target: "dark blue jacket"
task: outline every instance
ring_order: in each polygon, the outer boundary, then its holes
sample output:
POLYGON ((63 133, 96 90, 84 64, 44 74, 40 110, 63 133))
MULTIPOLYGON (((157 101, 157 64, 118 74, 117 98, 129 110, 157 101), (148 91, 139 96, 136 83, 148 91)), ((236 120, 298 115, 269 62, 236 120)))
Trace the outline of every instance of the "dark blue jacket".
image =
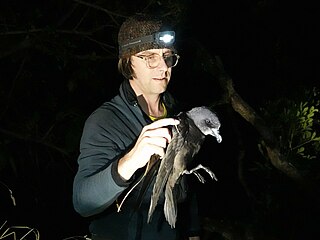
MULTIPOLYGON (((85 123, 80 144, 80 154, 78 158, 78 170, 74 179, 73 190, 73 204, 75 209, 81 216, 86 217, 91 221, 90 230, 93 239, 97 239, 120 240, 135 239, 140 240, 149 239, 164 239, 168 240, 179 239, 179 214, 178 216, 176 229, 171 229, 164 217, 162 206, 160 204, 153 216, 151 223, 147 224, 147 214, 149 207, 152 190, 152 184, 149 189, 139 210, 134 212, 133 209, 139 188, 136 188, 125 201, 120 212, 117 213, 116 202, 121 199, 128 189, 133 180, 139 178, 139 172, 143 173, 143 169, 137 172, 130 181, 123 181, 117 171, 118 160, 128 151, 132 148, 143 127, 152 122, 141 109, 137 101, 136 96, 127 79, 120 86, 119 94, 109 101, 104 103, 89 116, 85 123)), ((191 217, 191 225, 186 228, 187 225, 184 222, 184 232, 188 231, 193 232, 199 230, 199 224, 197 220, 196 203, 192 206, 186 208, 195 215, 191 217)), ((164 93, 163 99, 168 111, 168 117, 172 116, 177 113, 178 108, 176 107, 172 97, 168 93, 164 93)), ((182 220, 186 220, 184 216, 182 220)), ((180 210, 183 213, 187 212, 180 210)))

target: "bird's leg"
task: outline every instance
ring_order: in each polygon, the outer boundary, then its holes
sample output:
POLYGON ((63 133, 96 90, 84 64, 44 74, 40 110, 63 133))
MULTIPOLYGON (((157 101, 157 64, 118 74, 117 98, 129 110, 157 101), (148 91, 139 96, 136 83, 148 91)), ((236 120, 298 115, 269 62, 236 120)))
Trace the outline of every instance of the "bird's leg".
POLYGON ((195 176, 196 174, 196 176, 201 183, 205 183, 205 181, 204 177, 197 172, 196 171, 192 171, 189 173, 193 173, 195 176))
POLYGON ((216 180, 217 182, 217 179, 215 175, 209 168, 204 166, 200 164, 194 168, 190 170, 184 170, 182 174, 192 174, 192 173, 196 175, 200 182, 203 183, 205 182, 204 178, 197 172, 197 170, 202 169, 206 171, 210 176, 211 178, 216 180))

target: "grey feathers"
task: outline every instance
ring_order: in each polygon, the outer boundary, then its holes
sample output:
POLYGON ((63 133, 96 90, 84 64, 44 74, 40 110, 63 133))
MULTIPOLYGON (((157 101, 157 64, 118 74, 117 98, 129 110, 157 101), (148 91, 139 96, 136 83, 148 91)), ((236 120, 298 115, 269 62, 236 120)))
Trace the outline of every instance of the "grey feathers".
POLYGON ((197 154, 206 136, 209 135, 214 136, 219 144, 223 140, 219 133, 219 129, 221 125, 217 115, 207 107, 203 106, 193 108, 187 112, 182 112, 177 116, 180 121, 180 124, 172 130, 172 139, 167 148, 165 155, 161 161, 153 189, 148 215, 148 222, 152 221, 152 215, 158 203, 160 196, 164 190, 165 195, 164 212, 166 219, 172 228, 175 228, 175 225, 177 217, 177 196, 179 195, 178 188, 182 175, 192 173, 196 175, 200 182, 204 183, 204 178, 196 171, 203 168, 212 178, 217 180, 214 174, 209 168, 205 167, 200 164, 196 167, 190 170, 188 168, 195 154, 197 154))
POLYGON ((203 106, 201 107, 197 107, 193 108, 189 111, 186 113, 188 117, 192 119, 195 124, 204 135, 211 135, 216 138, 218 143, 222 142, 222 137, 220 136, 219 131, 221 124, 216 114, 211 110, 207 107, 203 106))

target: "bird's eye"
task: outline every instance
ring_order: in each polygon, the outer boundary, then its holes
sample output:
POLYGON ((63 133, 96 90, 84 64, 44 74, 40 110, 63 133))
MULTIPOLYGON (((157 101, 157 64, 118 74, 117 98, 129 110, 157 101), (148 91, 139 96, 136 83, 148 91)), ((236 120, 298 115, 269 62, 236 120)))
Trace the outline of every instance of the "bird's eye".
POLYGON ((205 123, 209 125, 210 123, 211 125, 211 121, 207 119, 206 118, 205 123))

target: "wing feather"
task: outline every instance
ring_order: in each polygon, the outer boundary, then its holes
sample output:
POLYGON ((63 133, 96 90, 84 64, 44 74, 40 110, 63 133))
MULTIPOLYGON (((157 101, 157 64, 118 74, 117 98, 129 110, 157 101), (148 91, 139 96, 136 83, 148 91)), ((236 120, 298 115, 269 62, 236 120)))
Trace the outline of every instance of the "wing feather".
POLYGON ((157 176, 156 175, 156 180, 153 188, 153 192, 151 198, 149 210, 148 215, 148 223, 151 221, 153 213, 158 203, 160 196, 162 193, 167 182, 167 180, 173 168, 174 160, 175 157, 183 145, 184 139, 186 134, 185 133, 186 129, 183 126, 183 122, 180 122, 179 127, 179 131, 178 131, 174 128, 173 127, 172 134, 172 139, 167 148, 166 153, 162 160, 161 161, 157 176))

